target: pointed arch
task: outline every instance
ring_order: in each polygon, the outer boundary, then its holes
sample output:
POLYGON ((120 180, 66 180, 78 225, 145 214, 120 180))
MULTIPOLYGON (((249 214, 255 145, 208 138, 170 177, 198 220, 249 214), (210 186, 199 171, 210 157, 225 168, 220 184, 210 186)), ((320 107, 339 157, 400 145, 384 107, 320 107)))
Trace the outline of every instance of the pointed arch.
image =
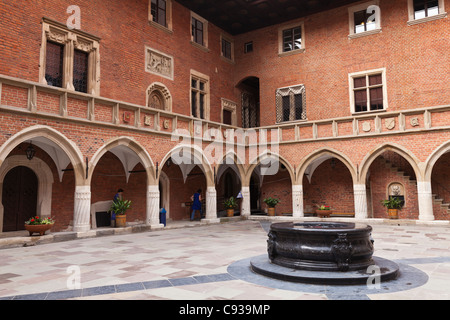
POLYGON ((298 168, 299 168, 297 173, 295 181, 299 184, 301 184, 304 175, 308 168, 309 167, 318 161, 321 163, 325 160, 331 158, 335 158, 342 162, 346 166, 350 173, 354 184, 357 182, 357 171, 355 167, 351 161, 346 155, 339 151, 329 148, 323 148, 315 151, 309 155, 304 158, 300 163, 298 168))
POLYGON ((234 151, 228 151, 223 157, 221 161, 219 163, 217 169, 216 167, 217 177, 216 176, 217 181, 219 181, 221 174, 225 171, 221 169, 226 165, 230 165, 238 176, 242 184, 244 177, 245 179, 245 169, 243 165, 242 166, 242 161, 234 151), (232 164, 231 162, 230 164, 228 159, 232 159, 232 164))
POLYGON ((2 164, 15 147, 24 142, 31 141, 49 153, 58 169, 61 180, 62 170, 70 163, 72 164, 75 175, 75 182, 77 186, 85 185, 85 165, 83 161, 83 157, 81 152, 78 148, 75 143, 70 140, 60 132, 50 127, 41 125, 38 125, 29 127, 17 133, 8 139, 0 148, 0 164, 2 164))
POLYGON ((158 82, 154 82, 147 88, 146 93, 146 106, 153 108, 171 112, 172 110, 172 96, 170 92, 166 86, 162 83, 158 82))
POLYGON ((116 155, 122 163, 127 176, 127 181, 129 176, 129 171, 137 164, 141 162, 147 173, 147 185, 156 185, 156 177, 155 168, 152 160, 145 148, 132 138, 123 136, 108 140, 93 156, 90 162, 88 178, 88 182, 90 183, 96 166, 104 154, 109 151, 116 155))
POLYGON ((253 172, 257 166, 261 164, 264 160, 267 160, 275 157, 279 162, 285 166, 289 174, 292 184, 296 181, 294 172, 294 168, 292 166, 285 158, 278 154, 272 152, 268 150, 266 150, 266 151, 259 155, 257 158, 250 161, 251 164, 248 168, 245 175, 245 179, 243 181, 247 187, 250 183, 250 180, 253 172))
POLYGON ((422 181, 423 176, 418 164, 419 164, 419 160, 417 158, 412 152, 400 145, 391 143, 383 143, 367 154, 367 155, 363 160, 361 164, 358 180, 361 184, 364 184, 366 180, 369 168, 375 159, 382 154, 387 151, 391 151, 396 153, 403 157, 410 164, 413 169, 415 174, 418 181, 422 181))
POLYGON ((434 151, 433 151, 427 159, 425 163, 424 170, 424 181, 431 181, 431 177, 433 169, 437 161, 446 153, 450 152, 450 141, 447 141, 440 146, 434 151))
MULTIPOLYGON (((172 158, 173 162, 178 165, 189 166, 193 166, 198 165, 201 169, 205 175, 206 181, 208 187, 215 187, 213 170, 211 165, 207 158, 204 154, 202 149, 195 145, 178 145, 169 151, 165 156, 161 162, 159 167, 163 168, 168 159, 172 158)), ((160 173, 158 173, 157 179, 159 179, 160 173)))

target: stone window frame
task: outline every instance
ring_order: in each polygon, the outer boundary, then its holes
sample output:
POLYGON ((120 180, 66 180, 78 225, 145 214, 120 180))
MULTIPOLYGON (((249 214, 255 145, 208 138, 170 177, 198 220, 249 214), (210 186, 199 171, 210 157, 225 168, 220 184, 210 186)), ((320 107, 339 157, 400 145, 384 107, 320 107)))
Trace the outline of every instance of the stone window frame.
POLYGON ((75 91, 73 83, 73 68, 74 54, 75 50, 79 50, 88 53, 88 76, 87 93, 98 96, 100 95, 100 59, 99 46, 100 38, 77 29, 69 29, 66 25, 47 18, 42 18, 42 39, 40 55, 39 73, 40 83, 47 85, 45 77, 46 71, 47 41, 49 41, 64 45, 63 70, 63 77, 62 88, 75 91))
POLYGON ((415 19, 414 2, 414 0, 408 0, 407 7, 408 5, 408 18, 407 25, 410 25, 409 26, 427 22, 442 19, 447 17, 447 13, 445 10, 445 0, 438 0, 439 13, 436 15, 431 16, 417 19, 415 19))
POLYGON ((351 39, 367 36, 379 33, 382 31, 381 25, 382 21, 381 16, 381 10, 378 11, 378 16, 375 12, 375 29, 357 33, 355 31, 355 23, 354 14, 360 11, 367 10, 371 6, 375 6, 379 7, 379 0, 375 0, 373 1, 369 1, 364 3, 349 7, 348 9, 349 17, 349 33, 348 38, 351 39))
MULTIPOLYGON (((386 79, 386 68, 380 68, 378 69, 374 69, 360 72, 350 73, 348 76, 349 85, 350 107, 351 112, 353 115, 357 115, 369 113, 381 112, 385 112, 388 108, 387 82, 386 79), (364 76, 369 77, 367 76, 376 75, 381 73, 382 79, 383 103, 383 109, 376 110, 372 110, 368 107, 368 111, 362 111, 356 112, 355 109, 354 85, 354 79, 364 76)), ((370 104, 370 96, 368 95, 367 103, 370 104)), ((368 84, 367 87, 368 89, 368 84)))
POLYGON ((220 54, 222 59, 229 62, 234 62, 235 57, 234 52, 234 41, 232 37, 222 34, 220 36, 220 47, 221 49, 220 54), (231 57, 227 57, 223 55, 223 40, 224 40, 230 43, 230 51, 231 57))
POLYGON ((281 88, 276 90, 276 123, 284 123, 296 121, 307 121, 306 106, 306 90, 304 84, 295 85, 281 88), (293 97, 297 94, 302 94, 302 112, 301 119, 295 119, 295 105, 293 102, 293 97), (290 103, 290 119, 285 121, 283 119, 283 107, 282 98, 286 96, 291 96, 290 103))
POLYGON ((147 88, 146 93, 146 106, 150 108, 155 108, 151 105, 151 101, 150 97, 151 97, 153 93, 156 93, 158 97, 160 97, 162 105, 162 108, 156 108, 158 110, 162 110, 170 112, 172 112, 172 96, 170 92, 166 86, 162 83, 158 82, 154 82, 147 88))
POLYGON ((191 11, 190 20, 190 43, 194 46, 207 52, 209 52, 208 43, 208 21, 197 14, 195 12, 191 11), (200 44, 195 41, 193 36, 192 33, 192 19, 195 19, 203 23, 203 44, 200 44))
MULTIPOLYGON (((191 102, 189 103, 190 107, 190 116, 196 118, 206 120, 210 120, 210 78, 209 76, 199 72, 192 69, 190 71, 189 100, 191 102), (203 82, 205 86, 203 92, 205 93, 204 104, 204 118, 196 117, 192 114, 192 95, 193 91, 192 84, 192 80, 197 80, 203 82)), ((197 102, 196 111, 199 116, 200 114, 200 110, 198 102, 200 101, 197 98, 197 102)))
POLYGON ((166 26, 162 25, 155 21, 153 21, 153 17, 151 11, 152 0, 149 0, 148 5, 148 20, 150 25, 154 27, 158 28, 169 33, 173 33, 173 28, 172 9, 172 0, 166 0, 166 26))
POLYGON ((304 21, 296 21, 298 22, 294 22, 280 26, 278 29, 278 56, 282 57, 300 53, 304 53, 306 49, 304 21), (283 50, 283 31, 294 28, 296 27, 300 27, 301 29, 301 48, 299 49, 292 50, 285 52, 283 50))
POLYGON ((227 99, 223 98, 221 98, 221 122, 222 124, 224 120, 223 117, 223 111, 226 110, 230 112, 231 112, 231 125, 233 126, 237 126, 237 103, 227 99))

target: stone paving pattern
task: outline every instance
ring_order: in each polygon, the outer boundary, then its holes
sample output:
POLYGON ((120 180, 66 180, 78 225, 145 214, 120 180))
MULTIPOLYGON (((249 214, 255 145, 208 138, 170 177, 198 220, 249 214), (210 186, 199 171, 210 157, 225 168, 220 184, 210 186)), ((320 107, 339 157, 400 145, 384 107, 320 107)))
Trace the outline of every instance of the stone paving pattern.
POLYGON ((450 230, 449 226, 372 224, 375 243, 375 255, 401 264, 404 272, 413 269, 424 275, 416 282, 415 278, 393 291, 388 290, 390 283, 383 284, 386 290, 365 290, 363 294, 355 295, 354 288, 327 288, 320 290, 313 286, 284 287, 282 281, 273 281, 260 276, 256 282, 248 281, 229 272, 231 266, 241 263, 246 264, 247 259, 266 253, 267 229, 271 222, 245 220, 219 224, 207 225, 91 238, 5 249, 0 250, 0 299, 96 299, 124 299, 212 300, 221 299, 231 300, 362 299, 450 299, 450 230), (71 266, 77 266, 81 272, 81 288, 73 290, 67 287, 71 266))

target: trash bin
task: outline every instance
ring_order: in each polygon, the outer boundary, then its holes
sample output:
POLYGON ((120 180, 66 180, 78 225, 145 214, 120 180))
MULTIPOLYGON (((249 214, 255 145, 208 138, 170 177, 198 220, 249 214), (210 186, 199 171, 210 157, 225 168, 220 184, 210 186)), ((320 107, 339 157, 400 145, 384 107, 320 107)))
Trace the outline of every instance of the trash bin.
POLYGON ((160 219, 160 224, 164 224, 162 225, 166 226, 166 212, 165 208, 163 208, 160 210, 160 214, 159 221, 160 219))

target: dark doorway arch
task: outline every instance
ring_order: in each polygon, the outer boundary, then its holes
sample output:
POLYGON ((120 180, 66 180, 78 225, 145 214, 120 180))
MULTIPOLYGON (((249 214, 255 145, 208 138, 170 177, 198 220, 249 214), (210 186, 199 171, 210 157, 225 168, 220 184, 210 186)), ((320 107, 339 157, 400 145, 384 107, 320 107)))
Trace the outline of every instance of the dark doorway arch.
POLYGON ((9 171, 4 178, 3 187, 3 192, 2 197, 4 210, 3 221, 3 232, 22 230, 24 230, 24 222, 31 217, 36 215, 37 209, 38 179, 34 171, 27 167, 23 166, 17 166, 9 171))

